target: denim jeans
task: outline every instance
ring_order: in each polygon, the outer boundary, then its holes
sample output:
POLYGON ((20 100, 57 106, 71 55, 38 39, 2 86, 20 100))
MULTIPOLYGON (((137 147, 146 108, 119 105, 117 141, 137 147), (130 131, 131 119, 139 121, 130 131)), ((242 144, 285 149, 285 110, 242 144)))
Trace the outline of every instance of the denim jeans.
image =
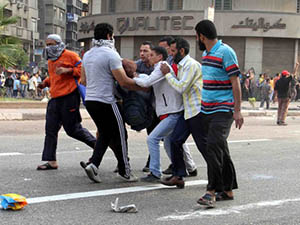
POLYGON ((178 113, 171 114, 166 118, 161 121, 150 134, 147 139, 147 142, 150 155, 150 171, 154 175, 158 177, 161 177, 160 156, 160 148, 159 143, 163 138, 164 142, 164 147, 169 157, 171 156, 171 143, 170 141, 171 135, 174 129, 178 119, 182 114, 182 112, 178 113))

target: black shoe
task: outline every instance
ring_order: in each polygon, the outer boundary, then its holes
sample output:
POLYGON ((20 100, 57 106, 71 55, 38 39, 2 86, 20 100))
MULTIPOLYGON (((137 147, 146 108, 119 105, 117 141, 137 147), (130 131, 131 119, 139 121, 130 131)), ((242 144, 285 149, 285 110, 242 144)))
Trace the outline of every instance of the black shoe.
POLYGON ((171 163, 168 168, 166 170, 162 171, 163 174, 168 175, 172 174, 172 169, 173 167, 171 163))
POLYGON ((160 178, 156 176, 151 173, 146 176, 144 177, 139 178, 141 179, 139 180, 143 182, 156 183, 160 183, 160 178))
POLYGON ((145 166, 142 170, 144 172, 150 172, 150 171, 149 167, 145 166))
POLYGON ((116 167, 113 171, 114 173, 118 173, 119 171, 119 169, 117 165, 116 167))
POLYGON ((188 177, 192 177, 197 176, 197 169, 196 169, 192 171, 188 171, 188 177))
POLYGON ((90 163, 91 162, 86 162, 82 161, 81 160, 80 165, 84 170, 90 163))

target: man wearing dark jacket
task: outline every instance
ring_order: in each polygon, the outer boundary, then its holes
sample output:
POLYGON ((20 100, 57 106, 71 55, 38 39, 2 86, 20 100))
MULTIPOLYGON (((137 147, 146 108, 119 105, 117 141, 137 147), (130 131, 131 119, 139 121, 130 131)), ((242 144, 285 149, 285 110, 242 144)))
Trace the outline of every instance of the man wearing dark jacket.
MULTIPOLYGON (((278 101, 278 110, 277 121, 277 125, 286 126, 285 120, 287 115, 289 103, 291 98, 289 90, 290 90, 290 84, 293 78, 287 70, 283 70, 281 73, 281 78, 276 82, 275 86, 275 90, 277 95, 278 101)), ((294 71, 294 75, 296 75, 298 70, 299 62, 297 62, 294 71)))

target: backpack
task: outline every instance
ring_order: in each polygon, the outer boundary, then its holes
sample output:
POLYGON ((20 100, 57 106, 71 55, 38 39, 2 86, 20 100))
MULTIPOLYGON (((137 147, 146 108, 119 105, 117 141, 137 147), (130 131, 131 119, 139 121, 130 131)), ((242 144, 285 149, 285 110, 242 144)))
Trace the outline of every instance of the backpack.
POLYGON ((153 96, 151 92, 150 93, 141 91, 129 91, 123 88, 118 85, 117 87, 117 91, 118 91, 122 99, 122 106, 124 118, 124 120, 127 124, 131 126, 131 129, 138 131, 140 131, 148 127, 152 124, 154 109, 152 105, 152 102, 153 96))

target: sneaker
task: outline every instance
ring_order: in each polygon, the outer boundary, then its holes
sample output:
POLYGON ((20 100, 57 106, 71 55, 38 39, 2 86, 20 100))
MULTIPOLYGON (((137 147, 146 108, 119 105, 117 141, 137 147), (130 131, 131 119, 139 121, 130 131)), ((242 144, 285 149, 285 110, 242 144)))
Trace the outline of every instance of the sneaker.
POLYGON ((119 174, 120 178, 125 181, 130 182, 137 182, 138 180, 138 179, 135 175, 130 172, 130 175, 129 176, 126 174, 123 175, 119 174))
POLYGON ((84 168, 84 169, 87 175, 90 179, 91 180, 95 182, 96 183, 100 183, 101 181, 101 180, 98 173, 98 168, 92 163, 91 163, 84 168))
POLYGON ((91 162, 86 162, 82 161, 81 160, 80 165, 84 170, 90 163, 91 162))
POLYGON ((156 183, 160 183, 160 178, 156 176, 151 173, 146 176, 144 177, 139 178, 141 179, 139 180, 143 182, 156 183))
POLYGON ((149 167, 145 166, 142 170, 144 172, 150 172, 150 171, 149 167))
POLYGON ((192 177, 197 176, 197 169, 196 169, 192 171, 188 171, 188 177, 192 177))
POLYGON ((163 174, 168 175, 172 174, 172 167, 173 167, 171 163, 168 168, 166 170, 162 171, 163 174))

